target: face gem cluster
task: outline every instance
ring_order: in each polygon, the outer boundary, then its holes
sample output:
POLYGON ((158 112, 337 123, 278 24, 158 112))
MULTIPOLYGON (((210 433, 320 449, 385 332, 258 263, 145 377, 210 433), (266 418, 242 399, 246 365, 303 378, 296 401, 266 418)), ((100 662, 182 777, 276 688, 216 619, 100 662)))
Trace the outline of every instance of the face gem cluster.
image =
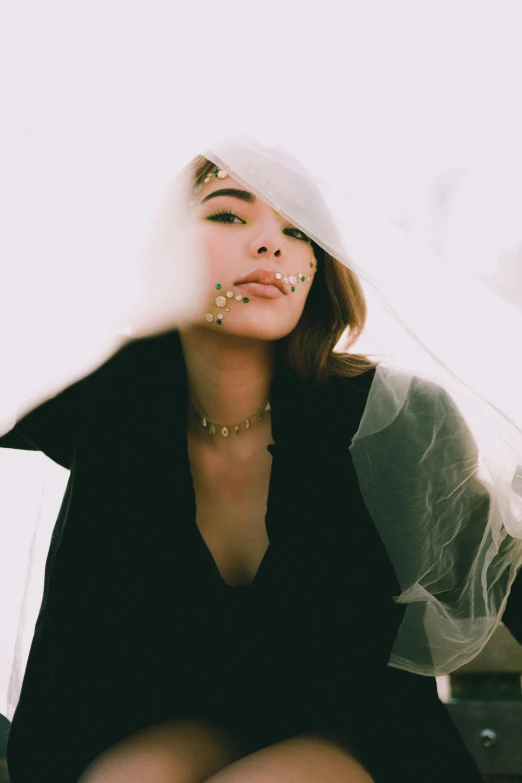
MULTIPOLYGON (((215 304, 219 310, 216 316, 208 311, 205 316, 207 322, 213 322, 221 326, 226 313, 231 309, 226 305, 234 301, 242 302, 248 304, 250 300, 239 293, 236 293, 232 290, 228 290, 225 296, 221 294, 215 297, 215 304)), ((283 279, 284 285, 290 286, 291 292, 295 292, 297 282, 310 282, 317 268, 315 262, 310 262, 310 268, 313 270, 307 276, 300 272, 296 275, 283 276, 278 272, 274 273, 274 278, 279 280, 283 279)), ((218 292, 223 287, 218 282, 215 287, 218 292)))

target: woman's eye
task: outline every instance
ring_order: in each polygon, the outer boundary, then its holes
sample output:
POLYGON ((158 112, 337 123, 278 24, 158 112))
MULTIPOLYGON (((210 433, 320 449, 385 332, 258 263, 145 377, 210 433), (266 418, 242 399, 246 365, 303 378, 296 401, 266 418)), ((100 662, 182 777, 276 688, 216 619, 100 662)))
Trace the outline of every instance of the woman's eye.
MULTIPOLYGON (((229 210, 224 209, 207 217, 208 220, 210 220, 227 224, 233 224, 233 220, 236 219, 241 223, 245 223, 236 214, 229 210)), ((300 230, 296 228, 286 228, 285 232, 295 232, 301 236, 293 237, 306 242, 310 241, 309 237, 300 230)))
POLYGON ((300 230, 296 228, 292 229, 288 229, 288 230, 296 232, 302 236, 295 238, 308 242, 310 241, 309 237, 300 230))
POLYGON ((236 214, 228 210, 221 210, 221 211, 212 215, 207 219, 225 223, 232 223, 232 220, 225 220, 226 217, 235 218, 241 220, 236 214))

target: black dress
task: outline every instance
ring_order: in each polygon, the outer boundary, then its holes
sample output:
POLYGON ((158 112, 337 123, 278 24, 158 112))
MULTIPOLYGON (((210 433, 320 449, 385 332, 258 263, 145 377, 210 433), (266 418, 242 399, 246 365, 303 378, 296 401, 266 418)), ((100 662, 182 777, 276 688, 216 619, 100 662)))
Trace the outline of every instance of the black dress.
MULTIPOLYGON (((132 343, 89 377, 73 385, 26 416, 0 443, 4 447, 38 449, 71 471, 48 555, 43 599, 18 706, 13 719, 7 754, 12 783, 74 783, 91 760, 116 741, 152 723, 176 717, 201 717, 226 727, 242 744, 246 753, 305 731, 320 731, 356 754, 378 783, 480 783, 481 777, 437 694, 435 678, 414 675, 386 665, 405 608, 392 602, 400 590, 388 556, 362 501, 348 447, 363 414, 374 371, 357 378, 334 378, 320 389, 279 369, 272 386, 272 463, 266 520, 269 547, 251 586, 226 585, 195 523, 195 502, 186 437, 186 374, 178 332, 132 343)), ((521 616, 511 609, 515 627, 521 616)))

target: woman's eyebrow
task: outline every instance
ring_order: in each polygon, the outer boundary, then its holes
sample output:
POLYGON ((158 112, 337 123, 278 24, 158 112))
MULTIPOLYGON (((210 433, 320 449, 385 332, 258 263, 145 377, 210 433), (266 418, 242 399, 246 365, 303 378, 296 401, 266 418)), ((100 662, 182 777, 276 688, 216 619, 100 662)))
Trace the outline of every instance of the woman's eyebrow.
POLYGON ((256 201, 256 197, 248 191, 235 189, 221 189, 213 192, 206 196, 202 199, 201 204, 212 198, 219 196, 232 196, 247 202, 253 203, 256 201))

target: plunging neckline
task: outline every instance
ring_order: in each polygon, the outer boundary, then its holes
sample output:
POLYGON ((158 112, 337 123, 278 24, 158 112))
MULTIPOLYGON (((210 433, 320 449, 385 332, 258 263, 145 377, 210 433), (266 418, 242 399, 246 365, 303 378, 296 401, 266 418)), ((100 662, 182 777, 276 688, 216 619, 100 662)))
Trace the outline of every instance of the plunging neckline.
MULTIPOLYGON (((260 572, 266 561, 271 550, 271 543, 267 532, 268 545, 251 582, 246 584, 243 583, 235 585, 228 583, 223 577, 215 559, 196 522, 196 503, 194 498, 194 512, 193 526, 202 545, 202 548, 214 571, 224 588, 230 590, 240 590, 241 588, 250 590, 255 587, 259 577, 260 572)), ((266 529, 266 513, 265 515, 265 531, 266 529)))
MULTIPOLYGON (((184 441, 186 462, 191 481, 192 497, 193 501, 192 505, 193 509, 192 525, 201 544, 201 548, 214 573, 218 578, 225 590, 235 590, 239 592, 247 590, 252 590, 257 584, 261 570, 263 569, 271 551, 271 542, 268 534, 267 523, 267 511, 265 513, 264 521, 265 533, 268 540, 268 544, 251 582, 234 585, 226 581, 221 572, 213 554, 196 522, 197 512, 197 507, 194 483, 194 478, 191 468, 188 447, 188 436, 185 429, 185 439, 184 441)), ((270 489, 273 467, 273 458, 270 468, 268 494, 270 494, 270 489)), ((272 443, 267 446, 267 450, 273 455, 273 448, 275 444, 272 443)), ((267 498, 267 508, 268 510, 268 496, 267 498)))

